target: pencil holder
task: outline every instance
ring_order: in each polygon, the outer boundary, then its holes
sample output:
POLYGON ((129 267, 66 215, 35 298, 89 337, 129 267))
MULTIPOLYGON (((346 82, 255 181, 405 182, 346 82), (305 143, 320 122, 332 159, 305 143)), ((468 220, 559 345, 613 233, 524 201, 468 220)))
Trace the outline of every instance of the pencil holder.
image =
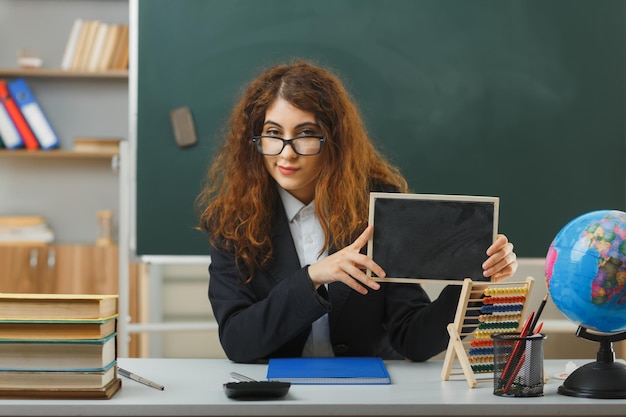
POLYGON ((501 333, 492 335, 494 352, 494 394, 499 396, 522 397, 534 397, 543 395, 544 386, 543 363, 544 359, 543 344, 546 337, 542 334, 537 334, 521 338, 519 333, 501 333))

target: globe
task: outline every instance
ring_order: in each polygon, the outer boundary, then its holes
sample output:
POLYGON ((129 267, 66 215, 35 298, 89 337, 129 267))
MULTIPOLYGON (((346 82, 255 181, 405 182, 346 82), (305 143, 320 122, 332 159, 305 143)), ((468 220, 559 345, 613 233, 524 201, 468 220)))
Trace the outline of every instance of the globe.
POLYGON ((626 213, 615 210, 600 210, 587 213, 573 219, 560 230, 550 245, 546 258, 546 280, 550 296, 555 305, 564 316, 580 326, 603 333, 614 333, 626 330, 626 231, 626 213))

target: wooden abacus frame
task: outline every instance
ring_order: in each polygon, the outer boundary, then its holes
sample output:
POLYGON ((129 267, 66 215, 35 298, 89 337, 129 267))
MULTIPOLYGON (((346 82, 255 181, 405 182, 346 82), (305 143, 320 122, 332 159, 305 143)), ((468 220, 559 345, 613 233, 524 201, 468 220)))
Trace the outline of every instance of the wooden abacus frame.
POLYGON ((487 366, 481 371, 477 371, 472 368, 468 347, 476 340, 480 340, 477 334, 481 320, 478 315, 474 316, 467 316, 469 311, 474 312, 481 310, 482 306, 472 306, 471 303, 483 303, 483 296, 511 296, 515 298, 515 303, 519 304, 523 300, 521 310, 514 313, 515 319, 511 319, 513 315, 508 315, 509 320, 506 325, 510 325, 514 320, 516 323, 515 327, 497 327, 497 325, 481 334, 482 339, 490 340, 490 333, 519 332, 523 323, 522 318, 526 316, 528 303, 533 284, 535 279, 529 276, 522 282, 475 282, 470 279, 464 279, 454 322, 449 324, 447 328, 450 338, 444 361, 441 378, 446 381, 453 375, 463 374, 470 388, 476 387, 479 381, 474 373, 491 373, 491 377, 481 378, 481 381, 493 381, 493 370, 487 366), (462 372, 458 371, 459 365, 462 372))

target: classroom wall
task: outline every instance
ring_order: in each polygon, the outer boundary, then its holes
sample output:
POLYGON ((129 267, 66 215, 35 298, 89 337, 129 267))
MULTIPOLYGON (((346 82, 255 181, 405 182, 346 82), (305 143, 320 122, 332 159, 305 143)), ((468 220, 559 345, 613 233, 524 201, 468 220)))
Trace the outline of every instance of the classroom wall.
MULTIPOLYGON (((118 176, 105 166, 95 175, 88 174, 92 167, 73 163, 71 167, 44 161, 2 160, 0 167, 0 212, 12 212, 19 207, 33 213, 44 207, 51 217, 51 221, 60 241, 92 241, 96 230, 95 211, 107 205, 117 208, 118 176), (49 184, 76 183, 83 193, 69 199, 49 184), (85 206, 84 214, 68 219, 64 216, 68 203, 85 206), (29 190, 30 198, 26 199, 25 190, 29 190)), ((129 21, 124 0, 94 0, 86 1, 64 0, 0 0, 0 67, 14 67, 17 50, 21 47, 34 47, 40 52, 46 65, 59 66, 67 35, 75 15, 89 18, 94 16, 113 21, 129 21), (120 5, 108 16, 108 4, 112 1, 120 5), (51 24, 59 36, 41 36, 51 31, 51 24), (23 30, 26 21, 29 28, 42 28, 37 30, 23 30)), ((128 92, 126 86, 106 81, 46 80, 33 80, 32 85, 41 103, 58 130, 66 147, 74 132, 64 131, 64 126, 79 119, 78 129, 91 134, 126 137, 128 133, 128 92), (61 111, 59 101, 87 113, 74 114, 61 111), (93 90, 99 92, 95 101, 93 90)), ((207 297, 208 274, 206 265, 171 265, 163 265, 163 282, 159 295, 151 299, 151 304, 159 306, 159 314, 165 322, 192 321, 207 323, 213 320, 207 297)), ((187 331, 151 335, 151 356, 175 357, 224 357, 215 329, 197 332, 187 331)), ((576 338, 573 334, 549 333, 546 342, 546 358, 595 358, 596 344, 576 338)), ((522 279, 530 274, 537 279, 532 303, 537 306, 545 291, 541 261, 523 261, 515 279, 522 279)), ((546 320, 564 318, 550 302, 544 312, 546 320)), ((430 292, 436 295, 437 288, 430 288, 430 292)))

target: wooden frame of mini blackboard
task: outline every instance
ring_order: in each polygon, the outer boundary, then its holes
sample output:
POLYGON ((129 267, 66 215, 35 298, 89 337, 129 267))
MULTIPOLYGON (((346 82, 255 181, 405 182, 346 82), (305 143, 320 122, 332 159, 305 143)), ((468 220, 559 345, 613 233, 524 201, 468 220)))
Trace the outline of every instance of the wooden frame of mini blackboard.
POLYGON ((370 194, 369 223, 374 226, 374 232, 368 243, 367 255, 386 271, 386 278, 377 277, 369 269, 365 273, 377 281, 414 283, 422 281, 444 281, 449 284, 462 284, 464 279, 469 278, 475 281, 491 281, 491 277, 484 277, 482 273, 482 263, 487 259, 486 250, 495 241, 498 229, 499 197, 450 195, 390 193, 374 193, 370 194))

